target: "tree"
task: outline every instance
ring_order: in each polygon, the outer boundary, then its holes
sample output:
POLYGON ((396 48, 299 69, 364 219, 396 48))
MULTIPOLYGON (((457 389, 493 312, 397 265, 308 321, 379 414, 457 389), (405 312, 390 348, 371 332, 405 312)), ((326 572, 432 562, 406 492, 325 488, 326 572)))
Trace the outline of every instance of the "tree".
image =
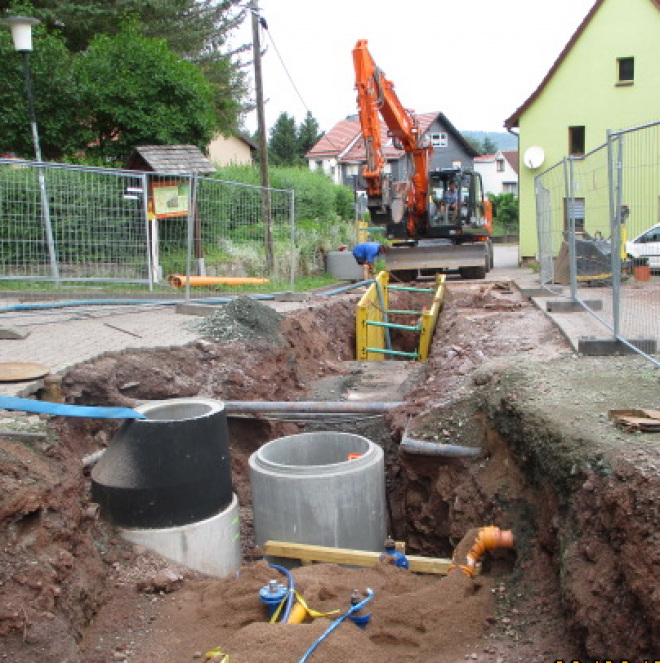
MULTIPOLYGON (((42 30, 37 30, 34 36, 39 45, 30 55, 30 67, 32 75, 36 114, 42 153, 45 159, 60 159, 64 156, 84 147, 92 137, 88 128, 73 119, 80 116, 84 107, 79 88, 74 75, 74 59, 67 49, 63 39, 55 35, 45 35, 42 30)), ((25 158, 33 159, 35 155, 30 127, 21 57, 15 52, 9 30, 0 31, 0 59, 3 63, 0 90, 0 106, 4 110, 0 115, 0 152, 14 152, 25 158)))
POLYGON ((77 74, 81 92, 88 110, 85 122, 96 138, 96 150, 104 160, 122 161, 136 145, 186 143, 204 148, 219 129, 219 120, 213 106, 214 89, 194 64, 183 60, 171 52, 164 41, 140 36, 133 27, 129 27, 115 37, 99 36, 94 39, 84 56, 78 59, 77 74))
POLYGON ((486 135, 483 139, 481 146, 481 150, 482 154, 490 154, 488 155, 496 154, 498 150, 498 145, 494 142, 486 135))
POLYGON ((286 112, 282 112, 271 130, 268 147, 269 161, 275 166, 292 166, 299 165, 299 146, 296 128, 295 119, 287 114, 286 112))
POLYGON ((512 193, 504 193, 496 195, 490 193, 488 197, 491 202, 493 211, 493 215, 496 221, 501 224, 507 233, 513 231, 517 230, 519 223, 519 202, 517 196, 512 193))
MULTIPOLYGON (((73 53, 83 53, 95 38, 100 35, 117 36, 129 22, 141 36, 164 39, 173 52, 198 66, 216 90, 212 101, 219 116, 221 129, 226 132, 237 129, 238 115, 246 104, 247 86, 244 73, 235 56, 249 46, 243 45, 230 52, 227 45, 228 36, 242 23, 246 15, 245 3, 239 0, 0 0, 0 9, 17 14, 28 14, 41 20, 46 33, 61 35, 69 51, 73 53)), ((4 81, 0 72, 0 88, 4 81)))
POLYGON ((320 139, 324 134, 320 130, 318 123, 310 111, 308 111, 304 121, 299 125, 298 132, 298 145, 299 155, 302 163, 304 163, 304 156, 320 139))

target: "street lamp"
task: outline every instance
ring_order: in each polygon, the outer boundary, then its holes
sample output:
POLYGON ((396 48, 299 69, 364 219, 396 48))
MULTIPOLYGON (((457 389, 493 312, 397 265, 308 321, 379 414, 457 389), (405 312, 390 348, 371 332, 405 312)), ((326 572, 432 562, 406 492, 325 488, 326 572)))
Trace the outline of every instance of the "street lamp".
MULTIPOLYGON (((8 25, 11 31, 15 50, 22 55, 26 94, 28 101, 28 109, 36 161, 42 163, 42 158, 38 130, 37 126, 29 58, 29 54, 32 50, 32 27, 41 22, 36 18, 20 16, 11 16, 0 21, 0 23, 8 25)), ((59 273, 51 222, 49 204, 43 169, 39 166, 39 182, 42 205, 42 212, 48 247, 52 276, 59 280, 59 273)))

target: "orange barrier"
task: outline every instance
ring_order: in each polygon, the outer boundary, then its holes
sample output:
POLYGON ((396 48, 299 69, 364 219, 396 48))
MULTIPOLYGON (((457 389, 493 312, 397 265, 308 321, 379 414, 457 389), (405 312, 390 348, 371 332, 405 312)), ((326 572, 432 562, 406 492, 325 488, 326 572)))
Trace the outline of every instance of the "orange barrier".
POLYGON ((501 548, 514 548, 514 542, 513 532, 510 530, 502 530, 498 527, 492 526, 488 526, 474 530, 470 530, 456 548, 452 561, 452 569, 460 569, 469 577, 474 577, 476 565, 486 551, 501 548), (469 551, 465 554, 465 562, 462 564, 459 563, 462 552, 467 545, 473 540, 472 546, 469 551))
POLYGON ((269 283, 269 279, 264 277, 213 277, 193 276, 187 277, 183 275, 172 274, 167 277, 169 283, 174 287, 179 288, 184 287, 189 279, 190 287, 201 287, 215 285, 259 285, 269 283))

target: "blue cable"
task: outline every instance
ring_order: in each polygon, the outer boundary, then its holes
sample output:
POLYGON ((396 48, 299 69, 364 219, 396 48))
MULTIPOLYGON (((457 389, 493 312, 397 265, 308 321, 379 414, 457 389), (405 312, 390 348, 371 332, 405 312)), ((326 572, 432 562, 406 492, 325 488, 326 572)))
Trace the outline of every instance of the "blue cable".
POLYGON ((283 623, 287 623, 293 604, 295 587, 293 575, 289 570, 281 566, 275 564, 269 563, 270 567, 281 572, 287 577, 288 583, 288 594, 284 611, 281 621, 283 623))
POLYGON ((305 663, 313 652, 321 642, 331 634, 345 619, 361 609, 373 598, 374 592, 370 589, 366 589, 367 597, 359 603, 353 606, 343 615, 334 621, 331 625, 314 643, 305 653, 298 663, 305 663))
POLYGON ((0 409, 15 411, 15 410, 41 414, 75 417, 115 419, 146 419, 145 415, 133 409, 125 407, 82 406, 21 398, 0 396, 0 409))

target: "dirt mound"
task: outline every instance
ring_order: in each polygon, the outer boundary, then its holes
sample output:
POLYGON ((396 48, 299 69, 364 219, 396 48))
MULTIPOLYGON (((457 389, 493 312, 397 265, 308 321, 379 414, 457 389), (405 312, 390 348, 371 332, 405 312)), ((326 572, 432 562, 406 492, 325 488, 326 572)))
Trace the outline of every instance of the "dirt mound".
POLYGON ((265 341, 279 345, 284 345, 285 341, 280 329, 280 324, 283 317, 272 308, 246 296, 239 296, 226 305, 210 315, 190 324, 192 331, 197 331, 203 337, 216 342, 223 343, 239 342, 248 343, 258 340, 265 341))

